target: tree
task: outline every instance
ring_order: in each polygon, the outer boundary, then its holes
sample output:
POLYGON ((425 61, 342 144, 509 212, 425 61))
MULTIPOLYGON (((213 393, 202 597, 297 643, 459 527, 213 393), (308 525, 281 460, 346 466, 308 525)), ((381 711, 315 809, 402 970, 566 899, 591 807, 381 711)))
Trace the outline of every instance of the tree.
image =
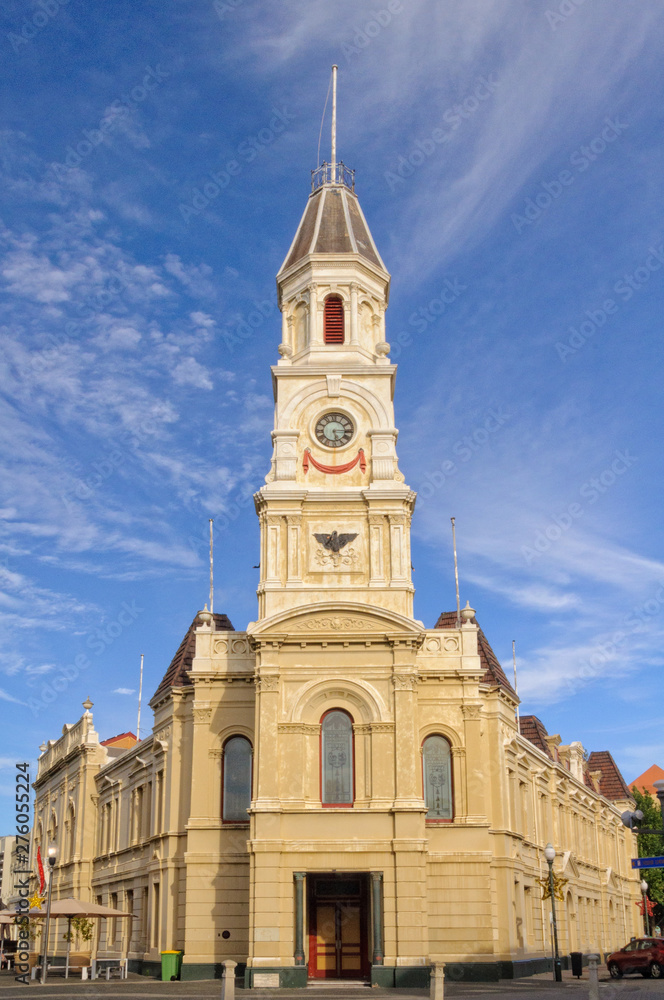
POLYGON ((76 947, 80 946, 80 941, 87 943, 91 942, 93 931, 93 922, 83 917, 76 917, 71 920, 71 930, 64 933, 62 938, 66 941, 72 942, 76 939, 76 947))
MULTIPOLYGON (((648 883, 648 896, 655 905, 654 913, 650 924, 664 926, 664 868, 653 868, 640 870, 641 877, 648 883)), ((643 812, 642 825, 647 828, 656 829, 662 827, 662 816, 658 803, 647 789, 639 791, 635 785, 631 790, 636 802, 636 808, 643 812)), ((648 857, 664 855, 664 829, 662 834, 639 834, 637 838, 638 857, 648 857)))

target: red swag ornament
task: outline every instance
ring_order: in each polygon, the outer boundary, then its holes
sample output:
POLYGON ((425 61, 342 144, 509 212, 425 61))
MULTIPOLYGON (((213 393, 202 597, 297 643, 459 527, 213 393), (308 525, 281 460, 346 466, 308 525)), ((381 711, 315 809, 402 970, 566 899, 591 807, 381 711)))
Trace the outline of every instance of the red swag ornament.
POLYGON ((366 462, 363 449, 359 449, 358 453, 355 459, 343 465, 331 466, 320 463, 315 460, 312 455, 310 449, 306 448, 304 452, 303 459, 303 470, 306 475, 309 469, 310 464, 319 471, 329 474, 341 474, 349 471, 359 464, 360 470, 366 472, 366 462))

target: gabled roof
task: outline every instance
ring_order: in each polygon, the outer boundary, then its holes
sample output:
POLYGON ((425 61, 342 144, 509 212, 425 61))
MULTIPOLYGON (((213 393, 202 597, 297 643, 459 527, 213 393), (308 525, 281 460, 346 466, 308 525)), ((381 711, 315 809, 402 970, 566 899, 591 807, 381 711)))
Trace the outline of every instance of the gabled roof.
POLYGON ((376 267, 386 270, 367 225, 355 194, 347 186, 326 184, 313 192, 310 196, 292 245, 280 272, 286 270, 309 254, 358 254, 376 267))
POLYGON ((101 746, 112 747, 114 746, 126 749, 130 748, 136 744, 137 740, 136 735, 131 732, 125 732, 99 742, 101 746))
MULTIPOLYGON (((496 656, 474 616, 471 623, 478 626, 478 651, 481 663, 485 671, 481 679, 481 683, 496 685, 503 687, 516 697, 513 687, 509 682, 496 656)), ((442 612, 434 627, 444 629, 455 629, 457 618, 456 612, 442 612)))
POLYGON ((600 793, 606 798, 613 801, 632 798, 631 793, 609 751, 595 751, 590 754, 587 763, 588 772, 601 771, 600 786, 600 793))
POLYGON ((553 755, 549 746, 546 740, 548 734, 544 725, 538 717, 533 715, 526 715, 519 718, 520 735, 527 739, 551 759, 553 760, 553 755))
POLYGON ((629 783, 629 788, 636 786, 640 793, 645 789, 651 793, 656 799, 657 791, 652 782, 664 779, 664 770, 658 765, 654 764, 642 774, 629 783))
MULTIPOLYGON (((195 629, 199 626, 197 615, 192 622, 158 687, 154 694, 153 699, 164 692, 169 688, 186 685, 188 683, 187 672, 191 669, 193 658, 195 654, 195 629)), ((232 624, 226 615, 214 613, 215 631, 234 631, 232 624)))

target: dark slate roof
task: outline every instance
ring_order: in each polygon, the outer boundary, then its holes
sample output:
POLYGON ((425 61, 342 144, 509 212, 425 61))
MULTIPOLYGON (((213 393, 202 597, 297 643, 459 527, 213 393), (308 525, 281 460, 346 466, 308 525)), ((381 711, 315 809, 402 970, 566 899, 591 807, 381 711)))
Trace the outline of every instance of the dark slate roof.
MULTIPOLYGON (((481 663, 485 671, 480 682, 492 685, 499 685, 505 688, 515 696, 514 689, 508 680, 496 656, 474 616, 471 623, 478 626, 478 651, 481 663)), ((442 612, 436 623, 435 628, 447 629, 456 628, 457 617, 455 612, 442 612)))
MULTIPOLYGON (((195 630, 198 624, 198 615, 191 624, 151 700, 162 694, 169 688, 186 685, 188 682, 187 673, 191 668, 195 650, 195 630)), ((215 631, 234 631, 232 624, 226 615, 214 613, 215 631)))
POLYGON ((539 718, 533 715, 520 716, 519 722, 520 734, 527 739, 551 759, 554 759, 550 748, 546 741, 547 731, 544 725, 539 718))
POLYGON ((587 766, 589 772, 596 771, 601 771, 600 786, 600 793, 606 798, 614 801, 632 798, 631 793, 609 751, 595 751, 589 755, 587 766))
POLYGON ((355 194, 347 186, 326 184, 314 191, 310 196, 295 237, 281 271, 286 270, 309 254, 328 254, 351 253, 358 254, 376 267, 386 270, 367 225, 355 194))

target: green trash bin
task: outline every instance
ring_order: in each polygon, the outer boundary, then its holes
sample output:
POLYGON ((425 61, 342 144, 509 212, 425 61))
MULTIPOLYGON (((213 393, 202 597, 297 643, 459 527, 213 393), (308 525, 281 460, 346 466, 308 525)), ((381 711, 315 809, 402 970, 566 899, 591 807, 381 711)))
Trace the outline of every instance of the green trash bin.
POLYGON ((161 969, 162 973, 161 977, 162 981, 172 981, 179 980, 182 961, 183 952, 178 950, 172 951, 161 951, 161 969))

